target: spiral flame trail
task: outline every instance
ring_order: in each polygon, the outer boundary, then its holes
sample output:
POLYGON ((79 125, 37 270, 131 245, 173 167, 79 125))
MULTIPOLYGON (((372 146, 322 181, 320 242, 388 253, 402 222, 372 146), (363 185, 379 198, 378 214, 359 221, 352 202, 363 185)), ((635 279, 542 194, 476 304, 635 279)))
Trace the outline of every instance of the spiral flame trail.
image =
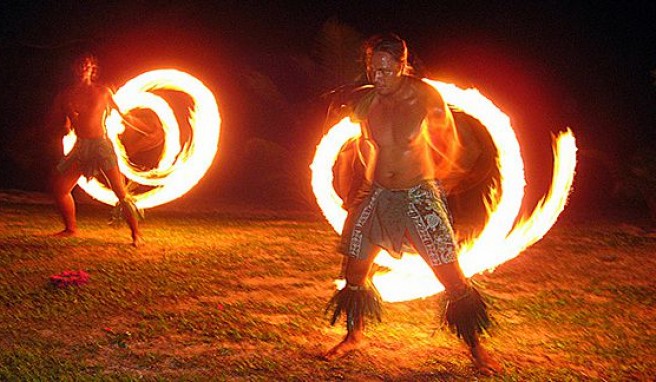
MULTIPOLYGON (((216 154, 220 132, 221 119, 214 95, 204 84, 189 74, 173 69, 162 69, 144 73, 130 80, 115 93, 114 99, 121 112, 125 114, 134 109, 140 108, 152 110, 160 120, 165 136, 164 147, 156 168, 146 171, 141 171, 131 165, 124 147, 117 136, 124 131, 125 127, 118 113, 114 109, 105 120, 108 136, 113 144, 119 160, 119 168, 126 177, 136 183, 154 187, 147 191, 133 196, 137 207, 145 209, 160 205, 176 199, 188 192, 206 173, 216 154), (190 142, 181 147, 179 126, 174 113, 166 101, 151 92, 155 90, 171 90, 184 92, 190 96, 194 105, 188 121, 192 130, 190 142)), ((78 185, 94 198, 104 203, 112 205, 116 204, 117 198, 111 190, 95 179, 87 180, 82 176, 78 181, 78 185)), ((72 132, 64 138, 64 154, 68 154, 76 141, 76 135, 72 132)))
MULTIPOLYGON (((571 130, 562 133, 555 139, 554 154, 554 173, 549 192, 539 203, 530 216, 514 225, 523 201, 525 184, 524 167, 519 144, 510 123, 510 119, 489 100, 474 89, 463 90, 452 84, 425 79, 424 81, 437 89, 449 105, 459 109, 477 119, 486 127, 497 149, 497 160, 500 176, 499 188, 491 188, 488 196, 486 224, 479 234, 461 244, 458 261, 467 277, 489 270, 517 256, 526 248, 541 239, 553 225, 564 208, 573 182, 576 163, 576 144, 571 130)), ((312 174, 312 187, 321 210, 334 229, 341 234, 347 212, 341 208, 342 201, 333 188, 333 176, 332 169, 343 143, 360 135, 360 129, 358 125, 345 118, 330 129, 319 143, 311 166, 312 174)), ((375 263, 389 268, 388 272, 374 275, 373 281, 384 300, 391 302, 404 301, 431 296, 444 290, 429 267, 418 254, 407 253, 400 259, 394 259, 386 251, 381 251, 376 258, 375 263)), ((336 281, 337 286, 344 281, 336 281)))

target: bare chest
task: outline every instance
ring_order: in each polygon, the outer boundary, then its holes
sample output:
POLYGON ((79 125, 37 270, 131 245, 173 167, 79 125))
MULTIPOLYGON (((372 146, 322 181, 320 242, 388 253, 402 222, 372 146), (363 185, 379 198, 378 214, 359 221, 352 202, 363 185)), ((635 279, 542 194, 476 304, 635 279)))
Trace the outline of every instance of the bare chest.
POLYGON ((65 106, 67 114, 73 116, 101 114, 105 110, 106 104, 104 97, 104 93, 99 89, 95 87, 84 87, 78 88, 71 89, 66 99, 65 106))
POLYGON ((406 146, 411 144, 417 140, 420 136, 422 131, 422 122, 426 115, 424 108, 415 103, 406 103, 391 105, 387 105, 379 103, 372 105, 367 120, 372 139, 381 147, 390 146, 406 146))

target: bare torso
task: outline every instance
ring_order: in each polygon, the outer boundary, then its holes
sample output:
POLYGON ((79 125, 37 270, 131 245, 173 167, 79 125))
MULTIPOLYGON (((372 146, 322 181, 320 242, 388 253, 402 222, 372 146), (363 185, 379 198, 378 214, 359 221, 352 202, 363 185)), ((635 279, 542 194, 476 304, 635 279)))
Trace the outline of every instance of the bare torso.
POLYGON ((63 95, 60 101, 60 106, 62 111, 66 116, 71 127, 79 138, 98 138, 105 135, 104 119, 104 115, 108 108, 111 101, 111 92, 105 87, 94 84, 78 84, 66 90, 63 95))
POLYGON ((367 177, 385 188, 394 189, 403 189, 411 187, 427 179, 432 179, 434 175, 434 165, 430 152, 429 144, 423 131, 427 113, 426 100, 415 86, 409 83, 395 94, 387 97, 376 96, 372 102, 364 126, 368 130, 375 153, 370 153, 370 164, 374 168, 368 168, 367 177))

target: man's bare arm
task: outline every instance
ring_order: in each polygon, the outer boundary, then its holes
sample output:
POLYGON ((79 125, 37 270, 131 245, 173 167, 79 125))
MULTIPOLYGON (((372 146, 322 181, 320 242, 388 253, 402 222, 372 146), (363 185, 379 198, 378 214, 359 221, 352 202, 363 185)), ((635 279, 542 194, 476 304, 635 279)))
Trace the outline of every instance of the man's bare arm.
POLYGON ((424 90, 426 110, 427 133, 429 143, 432 149, 440 152, 444 150, 444 145, 460 145, 459 139, 454 120, 450 110, 448 106, 438 92, 426 84, 424 90))
POLYGON ((456 125, 450 109, 439 93, 433 88, 425 83, 426 89, 425 97, 426 107, 425 134, 428 145, 433 152, 432 156, 437 166, 435 168, 435 177, 442 180, 445 187, 450 188, 456 185, 451 183, 462 177, 469 167, 467 165, 467 159, 472 155, 478 156, 480 148, 476 145, 465 147, 456 125))
POLYGON ((123 114, 113 98, 113 94, 109 88, 106 88, 107 93, 106 95, 108 104, 111 109, 115 109, 120 116, 125 125, 128 127, 145 136, 150 135, 142 129, 136 126, 127 115, 123 114))
POLYGON ((46 117, 46 121, 45 122, 49 129, 53 129, 59 135, 64 135, 71 131, 72 125, 70 120, 66 113, 64 106, 65 104, 65 93, 59 93, 55 98, 46 117))

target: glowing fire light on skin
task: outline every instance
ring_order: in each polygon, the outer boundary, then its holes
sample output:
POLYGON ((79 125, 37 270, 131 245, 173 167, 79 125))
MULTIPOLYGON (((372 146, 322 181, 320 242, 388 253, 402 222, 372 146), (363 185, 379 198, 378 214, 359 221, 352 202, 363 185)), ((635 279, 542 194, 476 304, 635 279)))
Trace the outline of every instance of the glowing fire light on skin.
MULTIPOLYGON (((519 144, 507 116, 475 89, 462 90, 454 85, 430 80, 424 80, 439 91, 449 105, 476 118, 486 127, 496 147, 500 179, 499 188, 490 188, 486 208, 488 213, 485 226, 478 235, 461 243, 458 259, 466 277, 491 269, 519 255, 521 251, 542 238, 555 222, 563 209, 572 186, 576 162, 576 147, 573 135, 569 129, 555 138, 554 155, 554 173, 549 192, 539 203, 530 216, 515 224, 524 196, 525 176, 519 144)), ((340 235, 347 215, 341 207, 342 201, 333 188, 333 177, 332 168, 342 147, 347 141, 360 135, 360 126, 345 118, 330 129, 318 145, 312 165, 312 187, 319 205, 330 224, 340 235)), ((429 267, 418 254, 405 253, 401 259, 395 259, 382 250, 375 259, 376 264, 389 268, 388 272, 375 274, 372 279, 385 301, 393 302, 404 301, 431 296, 444 290, 429 267)), ((337 280, 336 285, 341 288, 344 280, 337 280)))
MULTIPOLYGON (((200 81, 186 73, 171 69, 164 69, 144 73, 130 80, 112 96, 123 115, 134 109, 150 109, 159 117, 165 135, 164 146, 156 168, 142 172, 130 164, 125 148, 117 136, 125 130, 122 119, 115 109, 105 120, 108 137, 112 142, 117 153, 120 171, 129 179, 139 184, 154 187, 140 194, 132 195, 138 208, 149 208, 169 202, 185 194, 202 178, 211 164, 216 153, 220 132, 221 120, 215 98, 209 89, 200 81), (190 96, 194 105, 188 121, 192 130, 190 141, 181 148, 180 141, 179 127, 173 111, 165 100, 151 92, 155 90, 168 90, 184 92, 190 96)), ((116 204, 117 198, 111 190, 95 179, 87 180, 82 176, 77 184, 98 201, 112 205, 116 204)), ((76 141, 75 133, 71 132, 64 139, 64 154, 68 154, 76 141)))

